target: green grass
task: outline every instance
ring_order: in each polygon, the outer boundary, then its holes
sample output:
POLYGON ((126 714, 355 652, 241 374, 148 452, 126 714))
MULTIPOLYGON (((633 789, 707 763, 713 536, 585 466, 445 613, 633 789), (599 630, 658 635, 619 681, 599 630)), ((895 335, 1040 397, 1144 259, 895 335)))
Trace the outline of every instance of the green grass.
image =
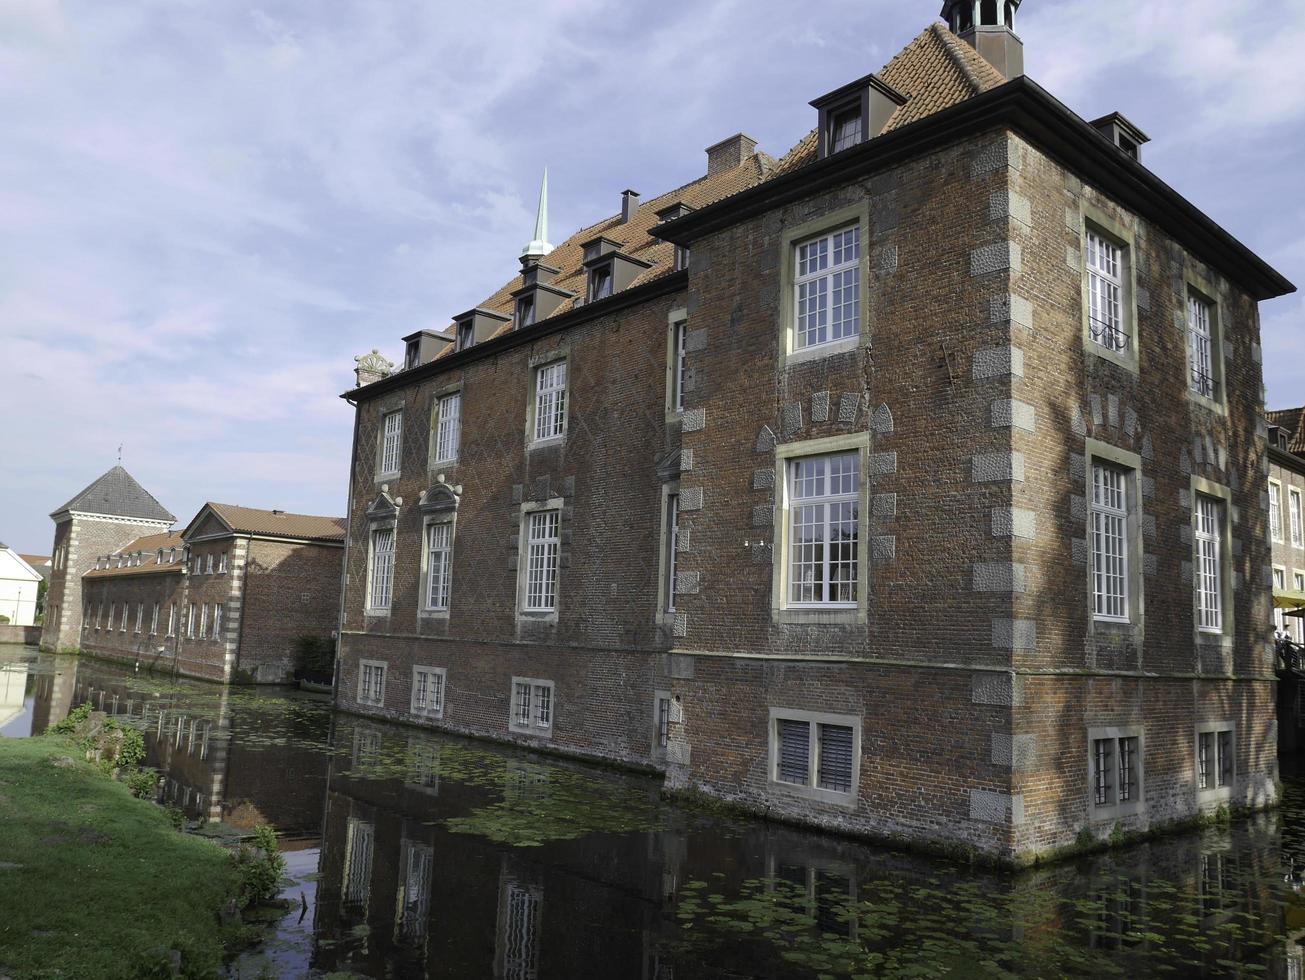
POLYGON ((82 760, 82 754, 65 738, 51 736, 21 740, 0 738, 0 895, 4 896, 0 925, 0 978, 169 976, 168 951, 180 951, 185 976, 210 976, 220 968, 224 933, 218 915, 237 886, 228 853, 214 843, 175 831, 161 808, 131 797, 126 786, 111 780, 82 760), (53 759, 60 757, 76 760, 70 768, 55 767, 53 759))

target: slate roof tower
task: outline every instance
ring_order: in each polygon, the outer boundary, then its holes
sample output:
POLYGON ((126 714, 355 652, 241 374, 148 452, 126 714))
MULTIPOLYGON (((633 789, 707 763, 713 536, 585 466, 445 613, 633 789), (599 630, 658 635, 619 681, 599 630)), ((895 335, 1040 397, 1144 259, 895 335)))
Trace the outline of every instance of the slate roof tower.
POLYGON ((79 648, 82 623, 82 575, 91 569, 97 556, 117 550, 144 534, 167 531, 177 519, 120 465, 115 465, 50 514, 56 525, 49 590, 46 602, 46 615, 40 643, 42 649, 69 650, 79 648))

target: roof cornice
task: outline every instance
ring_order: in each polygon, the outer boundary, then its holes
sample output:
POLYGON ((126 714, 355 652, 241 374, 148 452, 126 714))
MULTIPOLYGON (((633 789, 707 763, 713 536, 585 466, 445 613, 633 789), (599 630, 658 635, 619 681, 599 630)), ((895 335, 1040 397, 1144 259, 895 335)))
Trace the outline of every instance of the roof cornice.
POLYGON ((1023 135, 1067 168, 1097 186, 1122 205, 1157 224, 1204 261, 1238 283, 1255 299, 1262 300, 1296 291, 1292 283, 1148 169, 1120 152, 1105 136, 1024 75, 864 143, 756 185, 713 204, 654 227, 649 234, 682 245, 830 187, 895 166, 920 155, 1004 124, 1023 135))
POLYGON ((1305 459, 1291 452, 1269 444, 1268 449, 1269 460, 1290 469, 1294 472, 1305 475, 1305 459))
POLYGON ((663 295, 687 289, 688 270, 680 270, 616 293, 611 296, 545 319, 525 329, 514 330, 407 370, 399 372, 360 388, 349 390, 338 396, 354 405, 387 393, 497 355, 535 340, 638 305, 663 295))

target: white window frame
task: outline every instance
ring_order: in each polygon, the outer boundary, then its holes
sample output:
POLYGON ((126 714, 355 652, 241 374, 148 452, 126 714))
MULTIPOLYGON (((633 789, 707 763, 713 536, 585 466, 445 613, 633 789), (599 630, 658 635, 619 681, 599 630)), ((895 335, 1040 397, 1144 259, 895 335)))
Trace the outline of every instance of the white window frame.
MULTIPOLYGON (((786 461, 784 488, 788 543, 783 559, 788 570, 784 602, 786 608, 826 610, 856 609, 860 589, 861 515, 860 506, 861 492, 864 481, 863 462, 858 452, 853 451, 792 457, 786 461), (807 508, 820 511, 822 517, 814 518, 821 530, 819 586, 822 598, 796 598, 797 568, 812 566, 810 561, 798 561, 794 554, 797 525, 800 514, 807 508), (835 564, 841 567, 850 564, 845 560, 835 563, 831 554, 831 541, 835 524, 845 524, 842 519, 834 520, 834 510, 851 504, 852 524, 856 536, 852 543, 853 552, 850 563, 852 574, 850 597, 833 598, 836 588, 841 592, 848 584, 844 579, 836 583, 833 578, 835 564), (825 469, 820 478, 825 488, 822 493, 799 497, 797 484, 799 467, 817 464, 825 469), (852 487, 833 491, 832 484, 835 479, 847 480, 846 466, 853 466, 852 487), (835 465, 843 469, 836 477, 835 465)), ((816 523, 803 523, 803 527, 816 527, 816 523)))
POLYGON ((671 344, 669 411, 673 414, 681 414, 684 409, 684 385, 687 363, 686 349, 688 326, 687 318, 681 318, 671 322, 671 344))
POLYGON ((128 630, 128 626, 130 610, 130 603, 126 601, 122 605, 122 616, 120 626, 120 632, 126 633, 128 630))
MULTIPOLYGON (((1285 590, 1287 571, 1285 566, 1275 565, 1271 567, 1272 585, 1273 590, 1285 590)), ((1275 628, 1275 634, 1287 632, 1285 611, 1275 605, 1272 612, 1275 628)))
POLYGON ((451 519, 435 519, 424 522, 424 561, 422 581, 422 606, 424 612, 447 615, 450 611, 452 582, 452 565, 455 542, 455 522, 451 519), (438 535, 448 538, 437 551, 435 539, 438 535), (443 556, 438 564, 435 560, 437 555, 443 556), (437 574, 441 577, 437 583, 437 574))
POLYGON ((1290 541, 1293 547, 1300 548, 1305 544, 1302 539, 1302 499, 1300 490, 1294 487, 1288 487, 1288 518, 1290 537, 1290 541))
POLYGON ((447 668, 417 665, 412 668, 412 685, 410 697, 410 712, 415 716, 423 718, 442 719, 447 695, 447 668), (418 705, 419 694, 425 694, 426 705, 418 705), (425 680, 425 688, 421 686, 423 676, 425 680))
POLYGON ((556 620, 560 606, 560 592, 562 545, 562 514, 564 501, 559 497, 545 501, 523 505, 521 509, 520 526, 517 613, 523 618, 556 620), (551 547, 552 577, 551 586, 552 602, 549 606, 531 599, 532 573, 536 568, 547 569, 551 547), (548 518, 541 516, 554 512, 556 519, 555 536, 533 538, 535 531, 545 530, 538 525, 548 518))
POLYGON ((556 713, 555 685, 552 680, 513 676, 509 692, 509 730, 516 733, 550 738, 554 729, 556 713), (524 707, 522 702, 524 692, 524 707))
POLYGON ((156 601, 153 603, 150 634, 152 636, 156 636, 159 622, 160 603, 156 601))
POLYGON ((1198 491, 1193 497, 1194 580, 1196 595, 1197 631, 1204 634, 1224 634, 1227 628, 1225 579, 1227 572, 1224 550, 1224 539, 1228 523, 1227 502, 1224 498, 1198 491), (1209 525, 1212 519, 1218 519, 1212 530, 1209 525), (1210 597, 1215 597, 1214 606, 1210 606, 1210 597))
POLYGON ((568 362, 565 357, 537 366, 534 371, 531 423, 531 442, 535 445, 549 444, 564 441, 566 432, 568 403, 568 362))
POLYGON ((1189 289, 1187 299, 1189 390, 1199 397, 1214 402, 1221 401, 1215 347, 1217 340, 1217 307, 1214 302, 1193 290, 1189 289))
POLYGON ((218 602, 213 604, 213 617, 210 638, 216 640, 221 639, 221 635, 223 611, 223 603, 218 602))
POLYGON ((860 716, 827 713, 780 707, 770 707, 768 722, 768 784, 771 789, 815 801, 845 808, 855 808, 859 797, 862 736, 862 720, 860 716), (850 788, 845 791, 821 788, 818 784, 820 777, 820 725, 838 726, 852 729, 850 788), (779 730, 781 720, 808 724, 808 749, 807 780, 806 785, 779 779, 780 745, 779 730))
POLYGON ((169 616, 166 637, 175 637, 177 625, 177 603, 170 603, 169 608, 169 616))
MULTIPOLYGON (((1305 618, 1292 616, 1288 625, 1288 633, 1296 644, 1305 644, 1305 618)), ((1298 569, 1293 569, 1293 587, 1295 591, 1305 592, 1305 571, 1298 569)))
POLYGON ((199 629, 199 638, 203 639, 207 638, 208 632, 208 612, 209 604, 206 602, 201 604, 201 609, 199 629))
POLYGON ((459 458, 460 450, 461 406, 461 391, 456 391, 437 398, 435 409, 436 414, 434 464, 443 464, 456 462, 459 458))
POLYGON ((663 494, 662 573, 662 609, 667 613, 676 613, 675 588, 678 561, 679 523, 679 490, 677 486, 663 494))
POLYGON ((380 707, 384 705, 385 686, 388 672, 388 664, 383 661, 363 659, 359 661, 357 688, 357 703, 380 707))
POLYGON ((394 579, 396 564, 395 560, 397 549, 397 528, 393 525, 383 527, 376 527, 369 530, 368 572, 366 602, 366 614, 371 615, 388 615, 392 607, 394 579), (378 550, 378 540, 388 534, 388 551, 378 550), (383 561, 378 565, 378 557, 383 561))
POLYGON ((1131 623, 1132 605, 1131 551, 1133 522, 1130 518, 1132 471, 1110 460, 1092 458, 1088 537, 1093 585, 1093 616, 1099 622, 1131 623))
POLYGON ((1085 266, 1087 275, 1089 339, 1091 343, 1117 356, 1127 356, 1132 347, 1131 324, 1128 314, 1126 281, 1128 269, 1129 253, 1128 246, 1090 225, 1085 232, 1085 266))
POLYGON ((196 576, 202 574, 202 570, 203 566, 202 561, 202 556, 196 555, 193 560, 193 567, 192 574, 196 576))
POLYGON ((379 454, 378 459, 378 475, 382 478, 400 476, 402 458, 403 411, 402 408, 384 412, 381 417, 379 454))
POLYGON ((209 553, 206 557, 206 574, 214 574, 214 570, 215 566, 213 553, 209 553))
POLYGON ((138 601, 137 606, 137 613, 134 633, 141 634, 143 629, 144 613, 144 601, 138 601))
POLYGON ((1086 802, 1090 822, 1094 823, 1119 818, 1145 810, 1145 735, 1142 726, 1089 727, 1087 734, 1086 802), (1119 741, 1130 738, 1136 738, 1136 792, 1130 799, 1121 802, 1119 798, 1120 768, 1119 741), (1103 740, 1112 740, 1110 780, 1108 802, 1096 803, 1096 743, 1103 740))
POLYGON ((1269 518, 1271 538, 1274 542, 1282 543, 1284 541, 1283 532, 1282 509, 1282 489, 1280 481, 1269 479, 1269 518))
POLYGON ((1236 760, 1237 746, 1237 734, 1235 722, 1229 720, 1197 723, 1194 734, 1193 785, 1196 790, 1198 805, 1217 804, 1231 799, 1237 783, 1238 769, 1236 760), (1224 733, 1229 734, 1231 745, 1226 747, 1231 756, 1229 768, 1230 774, 1227 782, 1221 782, 1225 748, 1218 736, 1224 733), (1213 736, 1207 744, 1213 752, 1205 754, 1207 785, 1201 786, 1201 775, 1203 740, 1202 736, 1213 736))
POLYGON ((851 221, 840 226, 793 243, 792 316, 792 352, 810 351, 859 339, 864 313, 862 298, 862 255, 864 243, 860 221, 851 221), (825 322, 804 330, 804 304, 808 305, 814 300, 820 305, 817 311, 825 315, 825 322), (807 339, 807 335, 826 330, 826 339, 807 339), (835 337, 835 329, 844 331, 835 337))
POLYGON ((223 552, 219 555, 218 562, 218 566, 217 570, 219 574, 223 574, 227 572, 228 568, 228 552, 223 552))
POLYGON ((187 620, 186 629, 188 639, 195 639, 195 633, 197 617, 197 610, 195 602, 189 603, 189 612, 187 620))

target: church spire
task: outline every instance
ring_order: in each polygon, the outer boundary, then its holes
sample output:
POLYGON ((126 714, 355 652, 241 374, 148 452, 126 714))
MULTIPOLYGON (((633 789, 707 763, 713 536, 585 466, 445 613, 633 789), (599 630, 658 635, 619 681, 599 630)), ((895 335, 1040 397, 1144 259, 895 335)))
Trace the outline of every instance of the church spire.
POLYGON ((547 200, 548 182, 548 173, 545 167, 542 179, 533 240, 526 245, 521 256, 522 263, 536 263, 552 250, 553 246, 547 242, 548 206, 547 200))

